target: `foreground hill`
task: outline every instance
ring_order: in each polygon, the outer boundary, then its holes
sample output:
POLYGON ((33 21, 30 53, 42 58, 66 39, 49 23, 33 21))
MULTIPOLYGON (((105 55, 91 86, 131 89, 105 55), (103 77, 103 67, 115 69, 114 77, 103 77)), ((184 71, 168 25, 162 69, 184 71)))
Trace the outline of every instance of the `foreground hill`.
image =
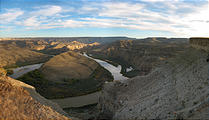
POLYGON ((197 50, 193 48, 189 48, 182 53, 181 53, 176 57, 166 62, 154 70, 146 76, 138 76, 127 80, 122 83, 119 82, 107 83, 102 93, 99 104, 101 112, 100 114, 100 118, 119 120, 124 119, 128 120, 149 119, 208 119, 209 113, 209 92, 208 69, 208 64, 206 60, 208 53, 201 50, 197 50))
POLYGON ((64 115, 66 115, 66 114, 59 106, 46 99, 41 96, 35 91, 34 87, 8 77, 0 75, 0 119, 3 120, 12 120, 16 119, 23 120, 32 120, 30 119, 37 120, 59 119, 66 120, 72 120, 64 115))
POLYGON ((41 71, 45 77, 47 79, 52 81, 63 82, 60 80, 69 79, 82 79, 87 78, 93 73, 95 69, 99 67, 99 64, 93 60, 92 60, 77 53, 73 52, 68 52, 61 54, 54 57, 47 62, 42 66, 41 71))
POLYGON ((67 52, 56 56, 51 59, 47 62, 38 70, 36 70, 27 74, 19 79, 35 87, 40 94, 48 98, 62 98, 72 96, 76 96, 86 94, 97 91, 101 88, 105 81, 109 81, 113 80, 111 73, 102 67, 97 63, 95 61, 84 56, 74 52, 67 52))
POLYGON ((20 48, 14 45, 10 44, 4 44, 0 43, 0 67, 13 67, 25 65, 31 64, 44 62, 48 60, 49 58, 49 56, 44 54, 32 51, 28 49, 22 48, 20 48))

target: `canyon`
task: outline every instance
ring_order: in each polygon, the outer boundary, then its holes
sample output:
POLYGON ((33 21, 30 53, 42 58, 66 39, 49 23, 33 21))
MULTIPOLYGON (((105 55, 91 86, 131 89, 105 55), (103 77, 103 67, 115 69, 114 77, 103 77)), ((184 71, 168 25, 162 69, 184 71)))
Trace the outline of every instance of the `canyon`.
POLYGON ((14 118, 27 119, 30 117, 36 119, 91 119, 113 119, 117 120, 128 119, 207 119, 209 115, 208 90, 208 65, 207 61, 209 44, 208 43, 208 38, 192 38, 188 39, 184 38, 154 38, 137 39, 122 37, 116 38, 66 38, 19 38, 5 39, 0 42, 1 48, 4 52, 0 53, 1 61, 7 62, 1 62, 0 73, 0 92, 2 93, 0 97, 1 110, 5 109, 5 111, 0 111, 0 115, 3 119, 8 118, 12 119, 14 118), (38 68, 34 67, 33 71, 14 77, 19 80, 16 80, 6 76, 14 67, 26 66, 20 69, 28 70, 26 65, 39 64, 38 68), (90 102, 94 105, 83 103, 82 99, 85 100, 85 95, 92 95, 90 102), (83 104, 65 104, 70 101, 83 104), (116 77, 115 74, 123 74, 116 77), (28 112, 22 111, 27 108, 28 112), (27 104, 23 106, 24 100, 27 104), (18 113, 15 116, 12 112, 18 113), (63 104, 63 100, 68 101, 63 104), (13 105, 8 101, 13 101, 13 105), (108 41, 99 41, 105 39, 108 41), (97 99, 93 98, 98 95, 97 99), (75 98, 71 99, 72 95, 75 98))

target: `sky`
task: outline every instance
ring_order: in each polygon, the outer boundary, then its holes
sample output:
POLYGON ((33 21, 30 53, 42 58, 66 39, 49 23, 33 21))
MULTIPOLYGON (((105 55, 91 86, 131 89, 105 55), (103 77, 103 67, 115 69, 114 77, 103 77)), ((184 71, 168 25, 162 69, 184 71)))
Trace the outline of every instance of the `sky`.
POLYGON ((129 37, 139 38, 150 37, 209 37, 209 0, 135 0, 0 0, 0 37, 88 37, 126 36, 129 37))

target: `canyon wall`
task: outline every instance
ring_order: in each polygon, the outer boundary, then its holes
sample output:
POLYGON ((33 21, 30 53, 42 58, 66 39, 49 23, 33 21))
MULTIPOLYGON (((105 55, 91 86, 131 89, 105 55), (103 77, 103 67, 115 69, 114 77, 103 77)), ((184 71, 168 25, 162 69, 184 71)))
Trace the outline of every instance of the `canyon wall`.
POLYGON ((208 119, 209 113, 209 89, 208 70, 208 64, 206 60, 208 53, 203 51, 192 48, 187 48, 184 52, 180 53, 174 58, 167 61, 156 68, 149 74, 145 76, 138 76, 128 80, 121 82, 112 82, 105 85, 103 90, 102 95, 99 100, 99 104, 100 114, 98 118, 103 119, 110 119, 119 120, 124 119, 128 120, 149 119, 208 119))
POLYGON ((209 38, 199 38, 193 37, 195 38, 190 38, 190 40, 189 41, 191 46, 195 48, 204 50, 208 52, 209 52, 209 38))
POLYGON ((97 46, 91 49, 86 49, 87 53, 94 55, 92 56, 94 57, 102 59, 106 59, 122 65, 123 68, 121 72, 128 76, 129 77, 135 76, 138 75, 146 75, 152 71, 152 69, 162 62, 175 57, 176 55, 184 50, 184 48, 188 46, 188 43, 186 43, 187 39, 174 39, 158 38, 146 38, 148 39, 136 40, 125 40, 117 41, 113 43, 101 46, 97 46), (132 71, 127 74, 126 74, 126 70, 129 66, 133 67, 135 71, 132 71))

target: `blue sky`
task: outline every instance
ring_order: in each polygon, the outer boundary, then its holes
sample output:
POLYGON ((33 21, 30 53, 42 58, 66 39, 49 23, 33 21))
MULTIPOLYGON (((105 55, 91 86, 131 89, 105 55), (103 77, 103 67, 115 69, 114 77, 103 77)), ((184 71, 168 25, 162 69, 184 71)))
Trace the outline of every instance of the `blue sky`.
POLYGON ((0 0, 0 37, 71 37, 98 36, 102 37, 109 36, 123 36, 139 38, 156 36, 165 37, 209 37, 209 2, 206 0, 134 0, 0 0))

